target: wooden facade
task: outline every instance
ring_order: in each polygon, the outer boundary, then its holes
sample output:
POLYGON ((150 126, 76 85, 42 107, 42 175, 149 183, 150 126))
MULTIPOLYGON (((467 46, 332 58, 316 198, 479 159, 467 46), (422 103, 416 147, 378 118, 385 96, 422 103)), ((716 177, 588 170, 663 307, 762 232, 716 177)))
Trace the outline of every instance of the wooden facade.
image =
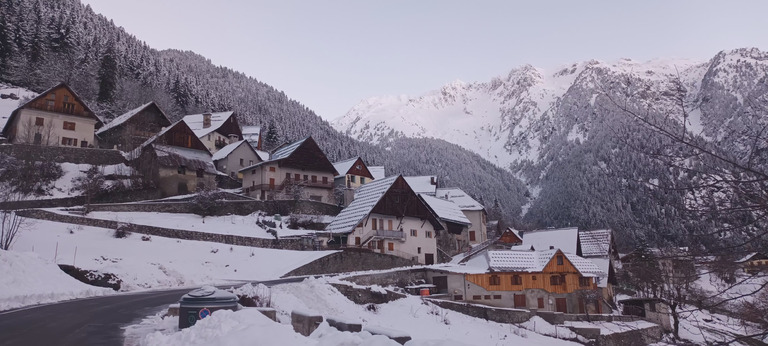
POLYGON ((430 222, 435 230, 443 230, 444 228, 436 217, 419 197, 410 187, 402 176, 399 176, 394 182, 390 188, 373 209, 371 213, 375 213, 400 217, 407 216, 418 218, 430 222))
POLYGON ((133 115, 119 124, 107 129, 103 128, 97 132, 100 147, 110 149, 117 148, 123 151, 129 151, 134 149, 156 134, 160 132, 163 128, 171 125, 170 121, 162 110, 153 101, 133 115))
POLYGON ((337 175, 336 170, 325 154, 313 139, 312 137, 308 137, 287 157, 278 161, 278 166, 311 171, 333 173, 333 177, 337 175))
POLYGON ((506 244, 514 245, 517 244, 522 244, 523 242, 521 238, 514 233, 511 229, 507 229, 501 236, 499 240, 499 242, 506 244))
POLYGON ((31 100, 21 108, 34 109, 59 113, 88 118, 96 118, 94 114, 80 98, 66 84, 62 83, 31 100))
POLYGON ((597 285, 592 277, 584 277, 579 272, 562 252, 558 251, 544 268, 541 272, 496 272, 477 274, 466 274, 466 280, 479 286, 488 291, 523 291, 529 289, 541 289, 551 293, 562 294, 566 294, 586 289, 596 289, 597 285), (562 264, 558 264, 559 259, 562 259, 562 264))

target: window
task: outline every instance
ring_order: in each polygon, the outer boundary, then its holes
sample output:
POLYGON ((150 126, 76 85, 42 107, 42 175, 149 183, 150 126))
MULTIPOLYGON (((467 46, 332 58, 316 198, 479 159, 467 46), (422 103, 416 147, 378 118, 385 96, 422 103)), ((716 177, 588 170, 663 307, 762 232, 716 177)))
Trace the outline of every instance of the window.
POLYGON ((394 243, 390 242, 388 242, 388 250, 390 251, 394 251, 394 243))
POLYGON ((502 295, 493 295, 493 299, 495 300, 499 300, 502 299, 501 296, 502 295))
POLYGON ((365 177, 361 177, 360 180, 360 184, 365 184, 365 177))
POLYGON ((208 134, 207 137, 208 141, 212 140, 211 139, 211 134, 208 134))
POLYGON ((64 121, 63 124, 63 129, 66 130, 70 130, 74 131, 75 129, 76 124, 73 122, 64 121))
POLYGON ((256 174, 256 170, 254 168, 251 172, 251 174, 256 174))
POLYGON ((463 296, 461 295, 454 295, 454 300, 463 300, 463 296))
POLYGON ((62 139, 61 144, 67 146, 77 146, 78 140, 76 139, 64 137, 62 137, 62 139))
POLYGON ((44 126, 44 118, 40 117, 36 117, 35 120, 35 126, 44 126))
POLYGON ((374 218, 372 220, 372 227, 371 229, 373 230, 377 230, 377 220, 378 219, 374 218))
POLYGON ((590 278, 586 277, 580 277, 579 280, 579 285, 583 287, 591 286, 590 285, 591 281, 590 278))
POLYGON ((472 299, 475 300, 481 300, 482 298, 482 296, 480 295, 473 295, 472 299))
POLYGON ((55 92, 53 92, 49 94, 48 93, 47 98, 50 100, 55 100, 55 92))
POLYGON ((410 235, 413 237, 417 237, 417 230, 415 229, 411 229, 410 231, 410 235))
POLYGON ((542 298, 538 298, 537 301, 538 309, 543 309, 544 307, 544 299, 542 298))
POLYGON ((426 231, 425 233, 425 237, 428 238, 432 238, 432 231, 426 231))
POLYGON ((197 169, 196 174, 197 177, 199 178, 203 178, 204 176, 204 170, 202 169, 197 169))
POLYGON ((71 114, 73 114, 75 110, 75 104, 67 102, 64 102, 63 105, 63 112, 71 114))
POLYGON ((308 175, 303 175, 303 179, 306 183, 308 180, 308 175))
POLYGON ((350 178, 350 182, 355 183, 356 181, 356 177, 353 175, 351 175, 350 178))
POLYGON ((285 179, 290 180, 291 175, 290 173, 286 173, 285 175, 285 179))
POLYGON ((535 275, 533 275, 532 278, 533 281, 536 281, 537 280, 537 276, 535 275))
POLYGON ((500 285, 501 283, 500 277, 497 275, 491 275, 489 279, 489 284, 495 286, 500 285))
POLYGON ((355 245, 359 246, 360 244, 361 246, 361 237, 355 237, 355 245))
POLYGON ((476 241, 476 238, 475 231, 469 231, 469 240, 472 241, 476 241))
POLYGON ((387 229, 389 230, 393 230, 393 221, 391 220, 387 220, 387 226, 388 224, 387 229))
POLYGON ((269 167, 269 171, 271 172, 275 172, 276 170, 276 168, 274 167, 269 167))
POLYGON ((563 256, 557 256, 557 265, 564 265, 563 256))
POLYGON ((53 100, 46 100, 46 110, 50 111, 54 111, 55 107, 55 101, 53 100))
POLYGON ((322 177, 322 182, 323 184, 327 184, 328 182, 328 178, 326 177, 322 177))
POLYGON ((249 160, 249 166, 253 165, 253 160, 249 160))
POLYGON ((294 174, 294 178, 297 182, 301 180, 301 175, 299 174, 294 174))
POLYGON ((81 141, 80 143, 80 147, 84 148, 88 147, 88 142, 86 141, 81 141))
POLYGON ((551 276, 550 279, 550 284, 554 286, 563 284, 562 283, 562 278, 559 276, 551 276))
POLYGON ((489 300, 491 299, 491 295, 485 295, 484 298, 485 300, 489 300))
POLYGON ((239 161, 241 167, 244 166, 244 159, 240 158, 239 161))
POLYGON ((273 178, 269 178, 269 187, 270 189, 274 189, 275 187, 275 179, 273 178))
POLYGON ((513 275, 511 279, 511 284, 514 285, 522 285, 522 277, 519 275, 513 275))
POLYGON ((185 166, 179 166, 177 169, 177 173, 183 175, 186 173, 186 169, 185 166))
POLYGON ((311 177, 311 181, 312 183, 316 183, 317 181, 317 176, 313 175, 311 177))
POLYGON ((421 254, 421 247, 417 247, 417 254, 421 254))

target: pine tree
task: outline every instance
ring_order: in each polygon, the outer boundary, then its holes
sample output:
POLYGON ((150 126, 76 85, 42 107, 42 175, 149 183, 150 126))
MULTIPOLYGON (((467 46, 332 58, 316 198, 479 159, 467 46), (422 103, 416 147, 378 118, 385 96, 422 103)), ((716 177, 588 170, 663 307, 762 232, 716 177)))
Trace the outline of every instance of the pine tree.
POLYGON ((280 137, 274 124, 274 122, 270 122, 268 129, 263 142, 263 146, 265 150, 270 151, 275 148, 280 144, 280 137))
POLYGON ((96 99, 101 103, 110 103, 113 101, 118 81, 118 66, 114 44, 110 44, 101 59, 101 62, 98 74, 99 84, 98 98, 96 99))

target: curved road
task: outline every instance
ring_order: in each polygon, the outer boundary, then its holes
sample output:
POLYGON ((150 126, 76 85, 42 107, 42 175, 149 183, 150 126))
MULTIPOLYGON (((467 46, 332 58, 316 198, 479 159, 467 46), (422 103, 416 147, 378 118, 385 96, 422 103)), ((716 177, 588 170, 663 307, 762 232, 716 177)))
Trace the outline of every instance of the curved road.
MULTIPOLYGON (((137 322, 146 317, 155 313, 171 304, 178 302, 181 297, 193 288, 120 294, 110 296, 87 298, 0 312, 0 345, 123 345, 123 327, 137 322)), ((260 282, 268 286, 284 283, 299 282, 305 278, 280 279, 260 282)))

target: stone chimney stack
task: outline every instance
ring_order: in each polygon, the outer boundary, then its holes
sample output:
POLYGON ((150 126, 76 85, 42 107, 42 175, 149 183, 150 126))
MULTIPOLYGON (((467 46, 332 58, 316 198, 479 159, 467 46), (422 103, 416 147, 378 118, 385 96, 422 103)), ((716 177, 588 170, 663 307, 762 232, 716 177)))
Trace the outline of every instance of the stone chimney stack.
POLYGON ((211 125, 211 116, 212 116, 211 112, 205 112, 207 113, 203 113, 203 128, 209 128, 211 125))

